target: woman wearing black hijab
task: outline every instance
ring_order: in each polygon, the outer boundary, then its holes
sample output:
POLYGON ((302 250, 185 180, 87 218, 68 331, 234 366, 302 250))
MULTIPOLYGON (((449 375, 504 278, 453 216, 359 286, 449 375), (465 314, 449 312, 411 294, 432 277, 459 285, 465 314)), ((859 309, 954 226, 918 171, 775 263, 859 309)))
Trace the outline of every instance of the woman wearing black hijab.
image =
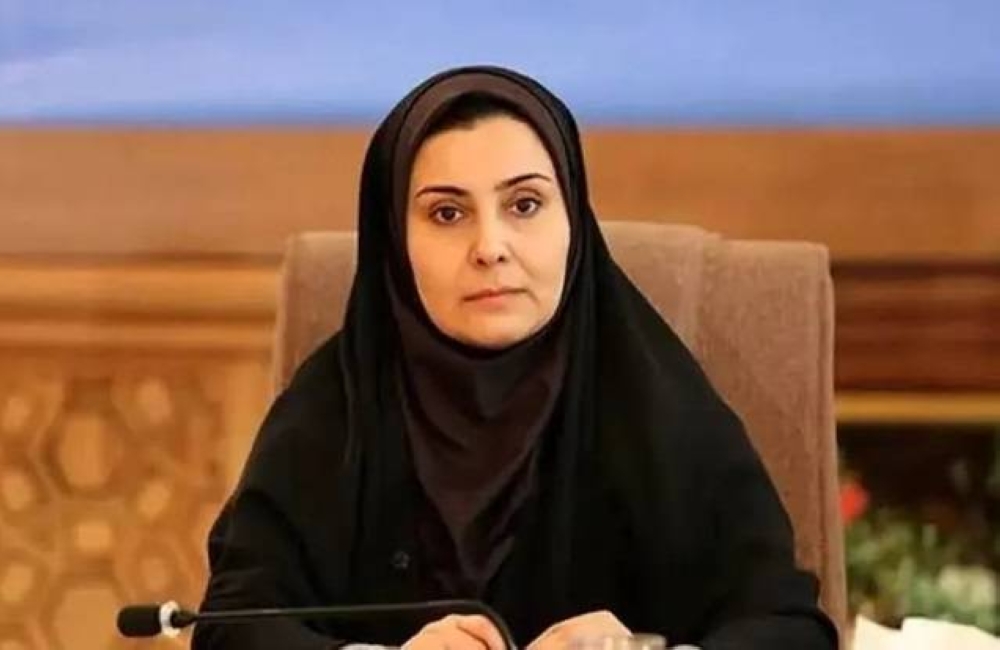
MULTIPOLYGON (((451 70, 425 81, 396 106, 373 136, 363 167, 358 218, 358 265, 343 327, 303 364, 264 420, 240 481, 209 536, 211 574, 203 609, 391 602, 463 597, 485 600, 507 620, 519 645, 535 650, 557 650, 577 636, 650 632, 712 650, 835 649, 837 632, 816 605, 817 580, 795 567, 790 520, 738 419, 713 389, 691 354, 612 260, 590 207, 579 135, 570 111, 540 84, 508 70, 482 67, 451 70)), ((499 637, 485 618, 451 616, 426 626, 278 621, 196 628, 195 650, 273 648, 317 650, 351 642, 403 645, 410 650, 499 649, 499 637)))

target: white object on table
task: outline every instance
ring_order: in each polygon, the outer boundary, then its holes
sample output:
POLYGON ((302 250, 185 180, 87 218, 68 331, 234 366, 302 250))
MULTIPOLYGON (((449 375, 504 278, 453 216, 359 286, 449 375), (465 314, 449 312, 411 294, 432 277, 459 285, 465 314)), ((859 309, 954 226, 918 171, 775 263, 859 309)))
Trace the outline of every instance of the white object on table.
POLYGON ((947 622, 920 618, 909 618, 904 620, 901 631, 887 628, 862 617, 857 617, 852 648, 856 650, 1000 650, 1000 639, 974 627, 947 622))

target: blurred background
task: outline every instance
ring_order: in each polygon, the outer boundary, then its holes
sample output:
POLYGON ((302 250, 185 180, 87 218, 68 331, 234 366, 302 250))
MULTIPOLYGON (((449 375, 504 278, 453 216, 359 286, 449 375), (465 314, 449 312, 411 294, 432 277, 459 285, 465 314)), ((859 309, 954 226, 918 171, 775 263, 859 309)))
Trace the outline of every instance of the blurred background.
POLYGON ((471 62, 509 65, 536 77, 566 100, 583 126, 594 204, 602 218, 690 223, 734 237, 813 240, 830 247, 837 303, 836 390, 851 601, 855 611, 890 624, 915 614, 958 620, 1000 633, 997 578, 1000 552, 1000 8, 996 0, 844 2, 598 2, 342 2, 255 0, 240 3, 0 0, 0 650, 132 648, 114 637, 113 616, 120 603, 177 597, 196 604, 205 576, 204 538, 270 399, 270 340, 284 238, 301 230, 353 228, 360 159, 373 126, 410 87, 442 68, 471 62))

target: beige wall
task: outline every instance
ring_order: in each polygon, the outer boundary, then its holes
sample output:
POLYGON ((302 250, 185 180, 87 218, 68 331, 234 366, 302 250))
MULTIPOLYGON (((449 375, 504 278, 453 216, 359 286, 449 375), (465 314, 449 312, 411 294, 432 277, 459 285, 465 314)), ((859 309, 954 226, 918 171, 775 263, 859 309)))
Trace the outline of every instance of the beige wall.
POLYGON ((114 635, 114 615, 123 602, 177 598, 196 605, 203 584, 205 533, 233 480, 268 398, 271 304, 254 305, 273 284, 274 269, 232 268, 193 264, 169 268, 133 263, 69 266, 11 262, 2 267, 0 295, 0 648, 126 648, 114 635))
MULTIPOLYGON (((734 236, 809 239, 829 244, 837 259, 1000 255, 1000 129, 974 130, 862 131, 738 131, 726 132, 594 131, 585 136, 591 187, 596 208, 604 217, 689 222, 734 236)), ((161 255, 167 253, 210 255, 275 255, 287 234, 296 230, 354 228, 358 172, 367 132, 288 130, 244 131, 75 131, 0 131, 0 253, 161 255)))

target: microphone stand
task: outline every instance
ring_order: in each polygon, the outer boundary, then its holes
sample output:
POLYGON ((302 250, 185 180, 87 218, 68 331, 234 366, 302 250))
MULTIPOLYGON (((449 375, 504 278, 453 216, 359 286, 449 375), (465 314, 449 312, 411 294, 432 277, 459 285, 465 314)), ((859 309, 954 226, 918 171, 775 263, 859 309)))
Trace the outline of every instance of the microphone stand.
POLYGON ((440 617, 451 614, 474 615, 484 616, 495 626, 508 650, 516 650, 516 645, 508 625, 493 608, 479 601, 462 599, 404 603, 337 606, 322 606, 295 608, 262 608, 195 612, 183 609, 173 601, 162 605, 126 607, 119 614, 118 628, 124 636, 154 636, 158 634, 176 636, 180 630, 196 623, 243 623, 256 620, 278 618, 312 619, 335 618, 356 620, 366 618, 412 614, 440 617), (137 615, 146 618, 151 615, 158 624, 150 635, 144 627, 140 631, 132 630, 127 621, 137 615))

